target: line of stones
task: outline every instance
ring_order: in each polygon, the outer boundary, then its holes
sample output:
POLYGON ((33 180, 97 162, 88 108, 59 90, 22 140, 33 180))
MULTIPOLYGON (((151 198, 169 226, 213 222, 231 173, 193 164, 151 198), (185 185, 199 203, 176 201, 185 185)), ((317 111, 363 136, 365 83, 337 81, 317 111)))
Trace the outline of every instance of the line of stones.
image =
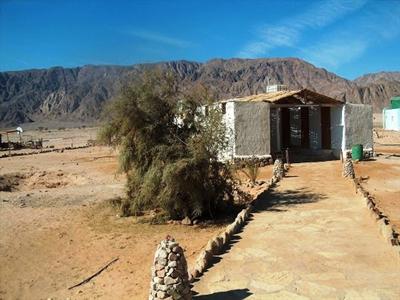
POLYGON ((61 153, 65 150, 71 150, 87 148, 92 147, 88 145, 84 145, 82 146, 70 147, 66 147, 58 149, 48 149, 36 151, 28 152, 16 153, 6 154, 0 155, 0 158, 4 158, 18 156, 23 156, 39 154, 44 153, 57 152, 61 152, 61 153))
POLYGON ((347 164, 347 168, 351 168, 352 171, 347 174, 352 174, 352 176, 346 176, 344 171, 343 177, 350 177, 353 181, 357 195, 359 193, 369 211, 370 215, 373 219, 378 225, 381 233, 386 240, 388 241, 395 251, 400 258, 400 235, 391 223, 389 217, 384 214, 377 206, 375 198, 361 185, 359 181, 355 176, 353 165, 351 161, 346 160, 347 164))
POLYGON ((268 165, 272 164, 272 160, 273 161, 271 157, 243 157, 245 158, 240 157, 238 158, 234 158, 234 164, 239 166, 242 167, 246 167, 246 162, 251 162, 255 164, 259 167, 267 166, 268 165))

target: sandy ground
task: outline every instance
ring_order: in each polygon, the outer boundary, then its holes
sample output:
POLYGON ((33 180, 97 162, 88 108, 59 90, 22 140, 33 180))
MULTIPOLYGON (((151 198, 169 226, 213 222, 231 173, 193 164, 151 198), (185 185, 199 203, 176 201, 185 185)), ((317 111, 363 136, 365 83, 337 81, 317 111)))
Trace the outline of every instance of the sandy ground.
POLYGON ((362 181, 363 186, 372 194, 375 196, 379 208, 389 217, 399 232, 400 230, 400 132, 396 131, 389 131, 381 129, 375 129, 374 137, 375 151, 379 156, 375 157, 370 161, 363 161, 354 165, 357 178, 358 177, 364 177, 369 179, 362 181))
POLYGON ((374 148, 376 153, 391 154, 400 154, 400 132, 396 131, 390 131, 376 128, 375 130, 374 128, 374 148))
POLYGON ((400 232, 400 157, 381 156, 372 161, 364 161, 354 164, 355 172, 357 178, 361 176, 367 180, 362 180, 362 184, 375 198, 378 206, 390 219, 396 227, 398 232, 400 232))
MULTIPOLYGON (((84 128, 68 128, 61 130, 56 129, 44 130, 32 130, 24 131, 21 135, 22 141, 25 142, 30 140, 34 140, 43 139, 43 148, 52 148, 59 149, 67 147, 72 147, 83 146, 87 145, 88 140, 92 140, 96 139, 99 128, 97 127, 86 127, 84 128)), ((35 151, 38 149, 21 149, 19 150, 13 150, 12 153, 25 153, 35 151)), ((13 142, 19 142, 20 140, 17 134, 14 133, 9 135, 10 141, 13 142)), ((0 155, 3 154, 8 153, 8 151, 0 151, 0 155)), ((3 142, 6 142, 6 137, 3 135, 3 142)))
POLYGON ((166 225, 152 225, 140 223, 134 218, 118 218, 116 212, 109 203, 110 199, 123 195, 125 177, 116 173, 117 167, 115 153, 107 147, 94 147, 84 149, 16 157, 0 159, 0 176, 6 176, 9 180, 11 192, 0 192, 0 299, 64 299, 68 297, 72 299, 147 299, 150 278, 150 268, 157 243, 169 233, 184 247, 187 258, 190 264, 210 238, 221 230, 221 226, 211 225, 205 228, 198 226, 166 225), (68 288, 93 274, 104 265, 117 256, 119 260, 90 282, 80 287, 70 290, 68 288))
POLYGON ((287 177, 283 179, 273 191, 264 193, 251 220, 237 236, 232 246, 212 268, 208 270, 194 286, 194 290, 199 293, 195 299, 354 299, 400 299, 400 260, 380 234, 376 224, 371 220, 362 202, 356 195, 351 182, 341 177, 341 165, 339 161, 330 162, 294 164, 287 177))
MULTIPOLYGON (((151 260, 157 243, 168 234, 173 235, 184 247, 186 256, 190 264, 211 237, 221 230, 221 226, 210 226, 205 228, 200 226, 152 225, 140 223, 134 218, 119 218, 115 209, 110 206, 109 201, 124 194, 125 176, 117 174, 116 153, 107 147, 93 147, 83 149, 0 159, 0 176, 6 177, 9 191, 0 192, 0 299, 66 299, 90 299, 94 298, 111 299, 146 299, 149 285, 151 260), (100 275, 87 284, 71 290, 67 289, 89 276, 115 257, 120 259, 100 275)), ((396 199, 399 190, 397 181, 384 180, 389 173, 393 178, 399 175, 397 167, 379 159, 377 161, 361 163, 357 167, 361 175, 371 175, 366 187, 379 199, 396 199)), ((74 129, 24 132, 35 138, 42 137, 45 141, 45 146, 63 147, 84 145, 96 136, 97 128, 74 129)), ((376 139, 376 147, 381 147, 384 153, 400 153, 400 136, 397 132, 383 132, 376 139)), ((261 186, 250 187, 244 174, 237 172, 244 185, 243 189, 253 195, 260 192, 261 186)), ((272 167, 268 166, 260 169, 258 181, 266 181, 271 177, 272 167)), ((383 211, 399 216, 397 202, 390 202, 383 211)), ((325 169, 318 169, 320 184, 327 184, 325 169)), ((309 185, 310 174, 301 171, 302 184, 309 185)), ((336 192, 336 179, 339 183, 341 178, 334 177, 332 182, 336 192)), ((346 232, 345 227, 350 224, 341 224, 342 231, 346 232)), ((272 239, 268 245, 275 244, 272 239)), ((305 226, 299 221, 300 226, 305 226)))

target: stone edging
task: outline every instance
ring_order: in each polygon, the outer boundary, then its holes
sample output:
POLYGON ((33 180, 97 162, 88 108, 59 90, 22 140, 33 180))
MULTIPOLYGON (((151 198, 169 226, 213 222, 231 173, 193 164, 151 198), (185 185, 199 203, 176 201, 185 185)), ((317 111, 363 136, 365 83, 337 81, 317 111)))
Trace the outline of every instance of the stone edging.
POLYGON ((361 195, 361 199, 364 200, 364 205, 368 208, 370 216, 374 219, 374 221, 378 224, 380 232, 386 240, 393 248, 400 258, 400 241, 399 239, 400 235, 395 229, 390 220, 377 206, 375 202, 375 198, 360 184, 356 178, 353 178, 353 182, 356 190, 356 193, 361 195))
MULTIPOLYGON (((250 215, 253 210, 256 203, 259 199, 259 195, 268 190, 276 184, 281 179, 274 175, 269 182, 263 191, 255 196, 253 200, 247 205, 247 207, 240 211, 237 216, 233 223, 229 224, 223 231, 213 238, 209 240, 205 248, 200 253, 197 258, 194 266, 189 272, 189 279, 192 283, 195 278, 199 278, 211 265, 211 262, 214 256, 219 255, 223 253, 223 249, 228 245, 233 236, 241 230, 249 219, 250 215)), ((289 168, 289 165, 285 164, 284 169, 287 172, 289 168)))
POLYGON ((16 153, 6 154, 0 155, 0 158, 5 158, 17 156, 22 156, 39 154, 43 153, 58 152, 62 152, 65 150, 71 150, 87 148, 91 147, 93 147, 89 145, 85 145, 83 146, 69 147, 53 149, 48 149, 42 150, 23 153, 16 153))

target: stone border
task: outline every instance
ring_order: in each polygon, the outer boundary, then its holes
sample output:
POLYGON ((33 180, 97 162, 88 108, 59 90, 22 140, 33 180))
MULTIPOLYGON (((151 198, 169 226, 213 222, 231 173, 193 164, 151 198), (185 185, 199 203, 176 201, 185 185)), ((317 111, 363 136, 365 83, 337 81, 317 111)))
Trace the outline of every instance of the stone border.
POLYGON ((3 158, 13 157, 18 156, 23 156, 39 154, 44 153, 57 152, 61 152, 61 153, 65 150, 71 150, 87 148, 92 147, 91 145, 82 145, 84 146, 69 147, 53 149, 48 149, 36 151, 29 152, 23 153, 16 153, 6 154, 0 155, 0 159, 3 158))
MULTIPOLYGON (((256 195, 246 208, 242 209, 238 214, 234 221, 226 227, 224 231, 223 231, 213 238, 209 240, 205 248, 200 253, 197 258, 193 268, 189 272, 189 279, 192 283, 195 279, 200 277, 211 265, 213 258, 217 255, 223 254, 225 248, 229 243, 234 235, 238 233, 244 227, 245 223, 249 220, 251 213, 254 209, 254 207, 258 200, 260 195, 264 192, 275 186, 275 184, 282 179, 274 175, 273 175, 271 179, 267 184, 264 190, 256 195)), ((284 170, 287 171, 289 170, 289 165, 285 164, 284 166, 284 170)))
POLYGON ((261 167, 269 165, 273 163, 272 157, 268 156, 269 157, 236 157, 233 159, 233 163, 242 167, 245 167, 246 162, 254 162, 259 167, 261 167))
POLYGON ((389 217, 384 214, 377 206, 375 202, 375 198, 364 188, 356 178, 352 178, 355 187, 356 193, 361 195, 361 199, 363 200, 365 205, 369 211, 369 214, 377 224, 380 232, 385 239, 393 248, 393 249, 400 258, 400 233, 396 231, 389 218, 389 217))

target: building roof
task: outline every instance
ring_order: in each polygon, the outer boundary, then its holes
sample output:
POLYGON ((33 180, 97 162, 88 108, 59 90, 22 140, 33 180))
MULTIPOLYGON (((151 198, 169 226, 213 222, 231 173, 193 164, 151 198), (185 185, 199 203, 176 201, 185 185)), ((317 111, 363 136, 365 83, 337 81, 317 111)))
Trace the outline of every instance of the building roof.
POLYGON ((400 96, 395 96, 391 98, 390 103, 390 108, 392 109, 396 109, 400 108, 400 96))
POLYGON ((311 105, 326 104, 335 105, 343 104, 343 102, 325 95, 317 93, 307 89, 300 89, 302 90, 286 91, 282 91, 266 93, 254 95, 239 98, 235 98, 219 101, 222 102, 266 102, 274 104, 284 104, 311 105))

